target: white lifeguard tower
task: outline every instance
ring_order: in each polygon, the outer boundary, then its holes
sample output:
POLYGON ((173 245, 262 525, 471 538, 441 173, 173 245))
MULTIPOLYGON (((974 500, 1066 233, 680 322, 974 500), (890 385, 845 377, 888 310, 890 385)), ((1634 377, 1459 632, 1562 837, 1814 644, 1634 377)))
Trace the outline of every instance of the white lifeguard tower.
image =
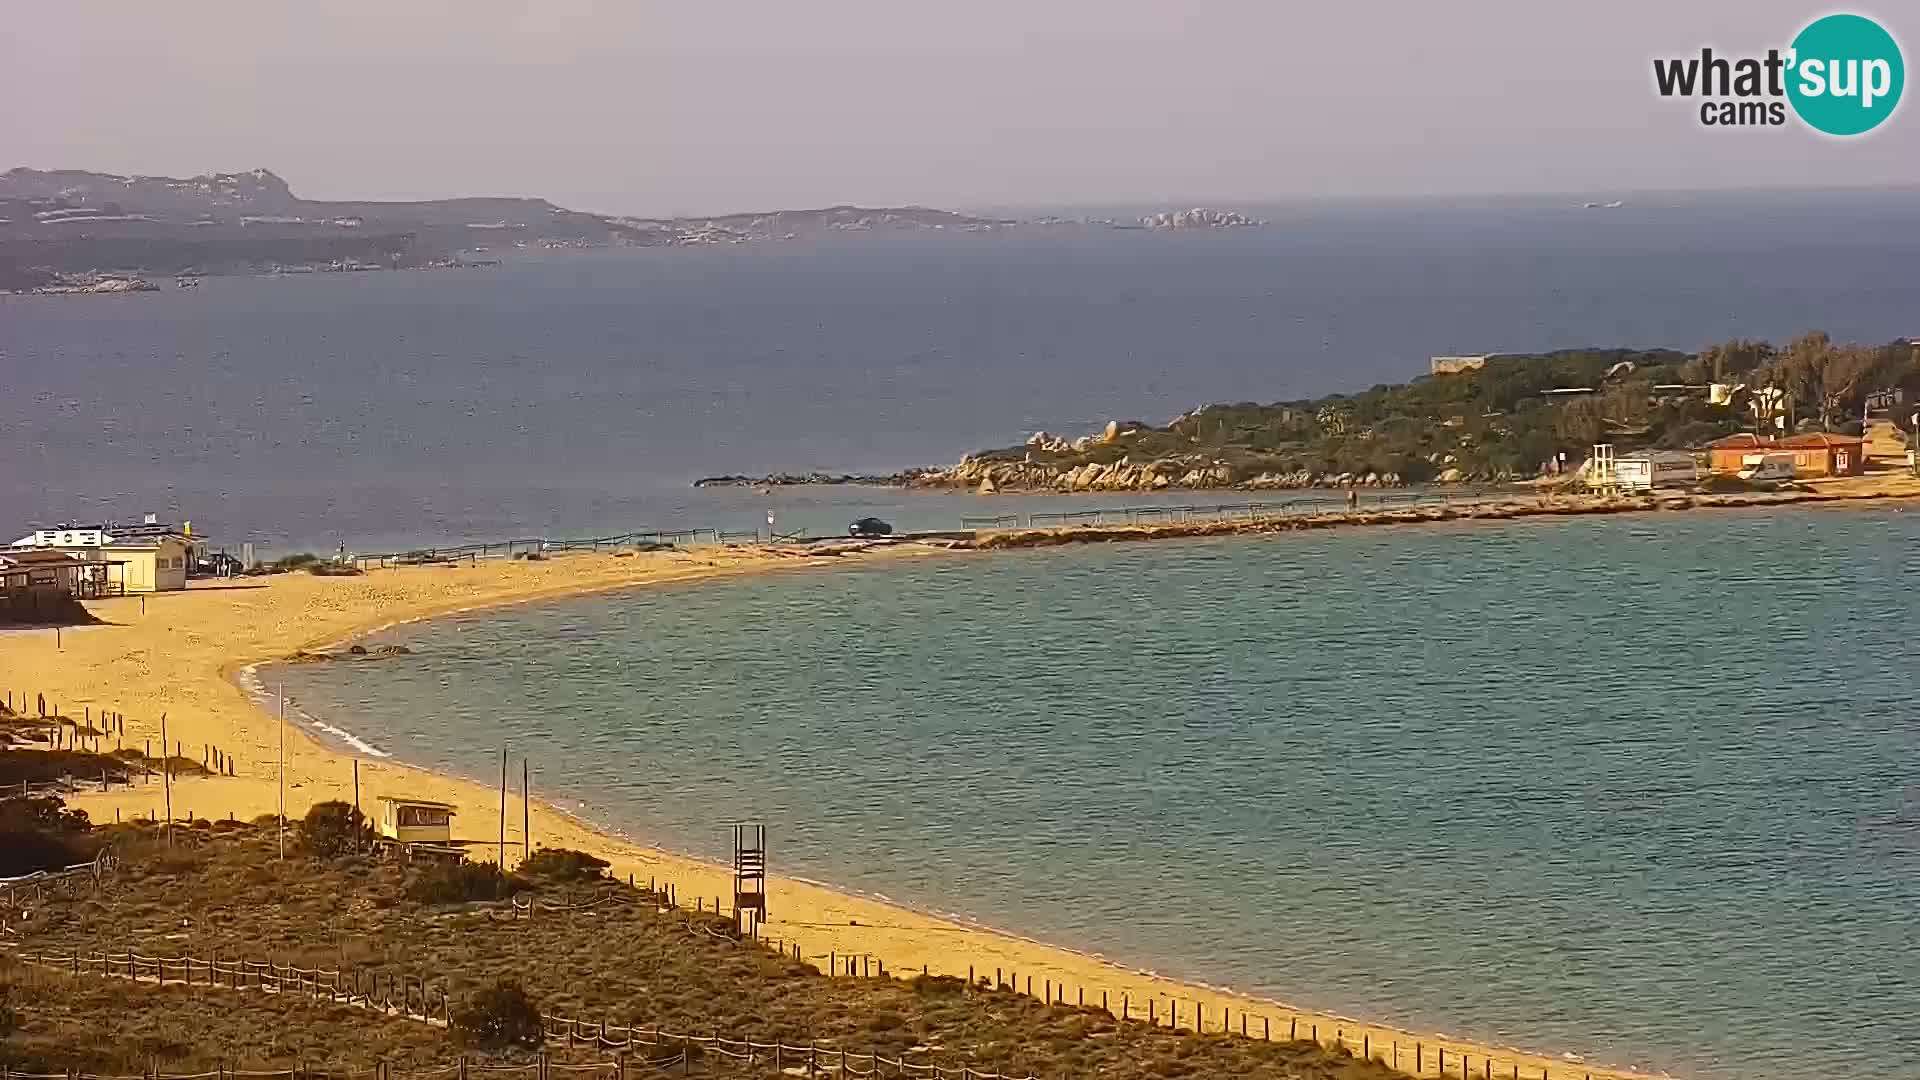
POLYGON ((420 844, 444 847, 452 845, 451 822, 457 807, 447 803, 413 798, 381 796, 377 800, 382 809, 377 825, 380 836, 402 845, 420 844))
POLYGON ((1611 444, 1595 444, 1592 449, 1586 481, 1589 487, 1600 492, 1610 494, 1617 490, 1619 483, 1615 447, 1611 444))

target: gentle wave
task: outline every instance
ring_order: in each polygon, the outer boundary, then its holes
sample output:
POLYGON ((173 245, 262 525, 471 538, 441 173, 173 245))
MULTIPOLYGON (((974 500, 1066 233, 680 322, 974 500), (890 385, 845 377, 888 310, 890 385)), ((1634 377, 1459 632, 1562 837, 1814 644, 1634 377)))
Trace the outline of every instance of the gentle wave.
POLYGON ((236 680, 258 707, 272 715, 284 707, 287 715, 298 722, 332 737, 360 754, 381 759, 392 759, 392 753, 360 737, 356 733, 323 720, 306 711, 296 702, 266 688, 260 677, 257 664, 241 668, 236 680))

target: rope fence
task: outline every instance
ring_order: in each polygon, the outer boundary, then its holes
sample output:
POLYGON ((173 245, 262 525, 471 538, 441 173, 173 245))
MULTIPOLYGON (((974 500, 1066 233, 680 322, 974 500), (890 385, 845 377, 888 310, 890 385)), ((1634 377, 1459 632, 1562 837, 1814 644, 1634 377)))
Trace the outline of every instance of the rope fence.
MULTIPOLYGON (((81 718, 62 713, 59 704, 42 693, 8 689, 0 701, 0 735, 46 744, 46 749, 99 754, 114 757, 128 775, 140 774, 146 783, 165 772, 169 778, 180 776, 190 768, 190 745, 179 739, 171 740, 172 752, 168 753, 168 739, 160 738, 161 757, 153 757, 155 739, 147 736, 137 749, 127 745, 125 714, 84 704, 81 718), (111 736, 115 745, 109 750, 104 743, 111 736)), ((7 784, 0 791, 0 796, 108 790, 112 781, 104 774, 99 781, 75 776, 52 782, 7 784)), ((235 775, 234 755, 214 743, 203 743, 199 771, 208 775, 235 775)), ((122 786, 134 786, 130 778, 122 786)))
POLYGON ((511 559, 565 552, 609 550, 647 545, 672 546, 690 545, 704 540, 716 544, 759 541, 758 531, 732 531, 711 527, 637 531, 606 536, 574 539, 522 538, 372 554, 354 554, 347 560, 358 568, 424 565, 497 559, 511 559))
POLYGON ((91 861, 52 871, 42 871, 14 878, 0 879, 0 909, 17 910, 26 906, 42 903, 50 892, 58 896, 73 896, 99 888, 105 877, 117 868, 117 859, 109 852, 103 851, 91 861))
MULTIPOLYGON (((1463 1080, 1592 1080, 1621 1074, 1572 1062, 1557 1071, 1546 1065, 1522 1065, 1514 1056, 1464 1051, 1413 1037, 1376 1039, 1374 1026, 1320 1016, 1283 1013, 1278 1016, 1220 1004, 1212 1012, 1204 1001, 1184 1001, 1170 995, 1148 995, 1136 1001, 1131 993, 1113 994, 1053 979, 1045 973, 1021 975, 1013 969, 968 967, 966 983, 970 988, 1019 994, 1053 1005, 1087 1008, 1095 1005, 1119 1022, 1143 1021, 1157 1027, 1203 1035, 1219 1034, 1269 1042, 1311 1041, 1328 1049, 1380 1060, 1413 1076, 1459 1077, 1463 1080)), ((798 961, 816 961, 827 976, 862 979, 903 978, 902 973, 871 953, 806 953, 799 942, 782 937, 756 937, 723 933, 690 918, 701 913, 727 918, 720 896, 709 907, 702 896, 691 909, 681 905, 676 884, 653 877, 643 891, 631 874, 626 892, 616 888, 592 900, 566 904, 535 897, 510 899, 510 918, 531 918, 542 912, 564 916, 593 911, 611 904, 656 904, 689 917, 683 926, 689 933, 763 949, 798 961)), ((905 978, 930 976, 924 964, 918 972, 907 970, 905 978)), ((986 1074, 970 1073, 977 1080, 986 1080, 986 1074)), ((737 927, 740 912, 732 912, 737 927)))
MULTIPOLYGON (((270 993, 291 993, 446 1028, 452 1026, 452 999, 443 985, 402 973, 348 971, 211 955, 149 956, 137 953, 51 953, 26 951, 14 954, 23 963, 79 976, 90 975, 163 985, 214 987, 270 993)), ((770 1065, 777 1071, 804 1067, 808 1076, 830 1073, 851 1076, 925 1077, 934 1080, 1040 1080, 1031 1074, 1016 1075, 820 1045, 759 1040, 714 1032, 708 1034, 542 1013, 543 1038, 572 1046, 619 1053, 648 1052, 636 1063, 646 1068, 687 1067, 695 1059, 711 1054, 749 1066, 770 1065)), ((609 1065, 561 1065, 543 1061, 535 1067, 542 1076, 553 1069, 579 1073, 608 1073, 609 1065)), ((463 1059, 454 1069, 463 1077, 473 1071, 526 1072, 531 1067, 470 1064, 463 1059)), ((225 1075, 292 1076, 303 1069, 225 1075)), ((629 1065, 624 1056, 611 1067, 622 1071, 629 1065)), ((169 1080, 218 1075, 208 1073, 173 1077, 169 1080)))

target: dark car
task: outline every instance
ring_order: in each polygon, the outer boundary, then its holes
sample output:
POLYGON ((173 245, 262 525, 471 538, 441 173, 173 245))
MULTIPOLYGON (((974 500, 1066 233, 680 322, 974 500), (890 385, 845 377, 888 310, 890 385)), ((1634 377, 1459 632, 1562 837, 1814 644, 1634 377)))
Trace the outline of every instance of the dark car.
POLYGON ((854 521, 849 528, 849 534, 854 537, 863 537, 868 538, 890 536, 893 532, 893 528, 889 522, 873 517, 867 517, 854 521))

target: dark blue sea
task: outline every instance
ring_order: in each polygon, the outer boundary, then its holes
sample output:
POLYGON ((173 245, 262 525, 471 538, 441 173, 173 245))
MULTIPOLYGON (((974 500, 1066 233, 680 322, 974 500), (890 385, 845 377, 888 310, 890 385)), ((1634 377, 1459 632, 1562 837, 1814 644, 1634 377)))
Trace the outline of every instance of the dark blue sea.
POLYGON ((236 546, 362 550, 516 536, 588 535, 672 527, 754 528, 772 503, 784 527, 841 529, 849 518, 876 511, 903 524, 952 527, 962 513, 1000 512, 977 499, 868 492, 692 492, 689 480, 708 473, 870 469, 951 462, 968 450, 1017 442, 1039 428, 1076 435, 1112 419, 1161 421, 1208 401, 1287 400, 1421 374, 1430 355, 1599 345, 1695 347, 1734 335, 1782 339, 1810 327, 1873 343, 1919 331, 1920 192, 1630 196, 1617 210, 1540 197, 1467 203, 1303 204, 1251 208, 1273 223, 1262 231, 1162 233, 1044 226, 983 234, 866 234, 737 247, 514 256, 494 270, 208 278, 200 288, 120 297, 0 297, 0 528, 158 512, 236 546))

